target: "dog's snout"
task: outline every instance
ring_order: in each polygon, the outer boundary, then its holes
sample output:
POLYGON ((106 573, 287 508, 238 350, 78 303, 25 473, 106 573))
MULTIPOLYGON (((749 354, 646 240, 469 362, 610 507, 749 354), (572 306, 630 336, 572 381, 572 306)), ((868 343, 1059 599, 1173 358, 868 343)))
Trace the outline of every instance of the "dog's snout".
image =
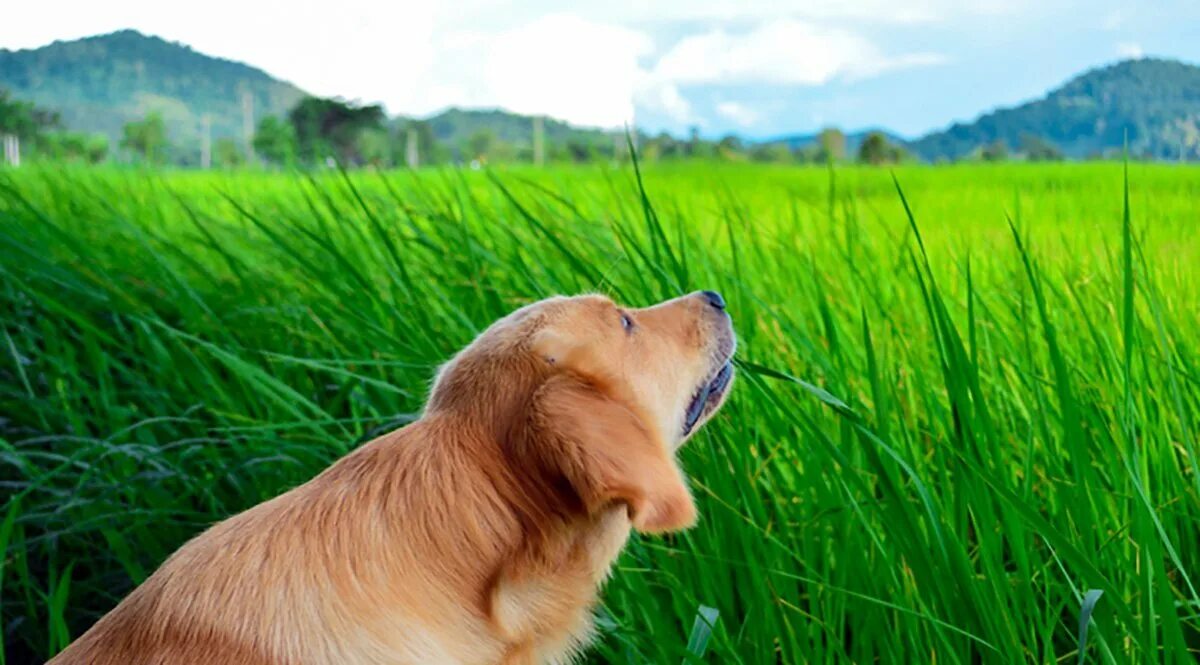
POLYGON ((719 310, 724 310, 726 307, 726 302, 720 293, 710 290, 703 290, 699 295, 711 306, 719 310))

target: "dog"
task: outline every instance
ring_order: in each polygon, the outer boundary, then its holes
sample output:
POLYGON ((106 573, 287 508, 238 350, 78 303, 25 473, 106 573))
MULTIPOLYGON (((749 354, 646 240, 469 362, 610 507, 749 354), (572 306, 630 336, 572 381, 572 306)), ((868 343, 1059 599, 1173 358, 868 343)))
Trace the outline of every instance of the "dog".
POLYGON ((654 535, 692 527, 698 511, 675 457, 677 449, 723 405, 732 384, 735 335, 721 295, 704 290, 641 309, 627 309, 600 295, 555 297, 523 307, 494 323, 438 371, 421 419, 359 447, 308 482, 215 525, 185 544, 124 600, 52 661, 53 665, 317 665, 559 664, 572 662, 593 637, 592 612, 601 586, 633 530, 654 535))

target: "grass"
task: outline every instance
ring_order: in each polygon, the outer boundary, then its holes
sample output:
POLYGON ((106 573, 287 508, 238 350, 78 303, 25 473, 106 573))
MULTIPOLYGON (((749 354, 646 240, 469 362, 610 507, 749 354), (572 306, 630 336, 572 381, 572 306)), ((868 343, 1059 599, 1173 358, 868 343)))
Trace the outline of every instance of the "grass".
POLYGON ((607 588, 594 663, 1195 662, 1200 646, 1200 247, 1195 238, 1200 176, 1194 168, 1131 164, 1127 189, 1121 164, 923 167, 837 170, 689 165, 649 167, 641 190, 630 168, 298 175, 167 173, 29 169, 0 173, 0 649, 9 664, 39 661, 69 642, 198 529, 303 481, 358 443, 415 417, 435 366, 492 320, 531 298, 600 289, 636 306, 702 287, 722 290, 740 331, 741 379, 727 408, 682 454, 703 514, 700 526, 683 536, 634 539, 607 588))

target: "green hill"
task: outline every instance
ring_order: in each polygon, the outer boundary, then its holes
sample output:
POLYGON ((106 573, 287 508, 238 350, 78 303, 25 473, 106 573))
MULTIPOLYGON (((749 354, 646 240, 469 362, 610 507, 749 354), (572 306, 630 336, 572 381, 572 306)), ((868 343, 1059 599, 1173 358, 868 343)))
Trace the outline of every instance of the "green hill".
POLYGON ((213 137, 242 137, 243 95, 248 91, 256 118, 269 114, 282 114, 306 94, 300 89, 247 65, 201 54, 186 46, 130 30, 71 41, 58 41, 42 48, 12 51, 0 48, 0 88, 6 88, 16 97, 58 112, 65 126, 78 131, 101 132, 118 141, 124 124, 155 110, 163 115, 172 142, 182 147, 198 145, 203 115, 210 115, 213 137))
MULTIPOLYGON (((285 116, 290 108, 307 93, 249 65, 200 54, 187 46, 129 30, 72 41, 60 41, 41 48, 15 51, 0 49, 0 89, 7 89, 13 97, 31 102, 42 108, 58 112, 64 126, 76 131, 105 133, 117 144, 125 124, 155 110, 163 115, 171 142, 176 148, 175 161, 189 161, 197 155, 203 116, 211 117, 213 139, 243 136, 243 90, 252 95, 254 122, 267 115, 285 116)), ((464 155, 472 139, 484 134, 515 149, 531 151, 534 119, 500 110, 472 110, 450 109, 425 120, 441 150, 450 155, 464 155)), ((557 120, 545 119, 544 127, 547 144, 557 151, 586 150, 612 143, 611 135, 600 130, 577 128, 557 120)), ((410 121, 399 116, 390 122, 397 131, 410 121)))
POLYGON ((1200 159, 1200 67, 1172 60, 1138 59, 1088 71, 1036 101, 987 113, 970 124, 956 124, 946 130, 929 134, 911 143, 911 148, 925 159, 956 159, 967 155, 985 145, 999 141, 1016 151, 1032 136, 1053 142, 1067 157, 1082 158, 1122 151, 1127 132, 1131 156, 1159 159, 1200 159))

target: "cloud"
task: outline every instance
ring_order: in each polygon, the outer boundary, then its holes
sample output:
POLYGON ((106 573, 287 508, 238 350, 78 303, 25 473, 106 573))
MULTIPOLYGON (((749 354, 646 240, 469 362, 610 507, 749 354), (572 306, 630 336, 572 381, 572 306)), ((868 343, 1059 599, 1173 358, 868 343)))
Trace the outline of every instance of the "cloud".
POLYGON ((1118 55, 1122 58, 1142 59, 1145 54, 1143 47, 1139 43, 1133 42, 1123 42, 1117 44, 1116 49, 1118 55))
POLYGON ((679 41, 659 59, 652 72, 653 79, 680 84, 737 83, 822 85, 838 77, 863 78, 893 69, 934 64, 943 61, 940 55, 929 53, 914 53, 889 57, 860 35, 841 28, 831 28, 794 20, 766 22, 748 31, 733 33, 718 29, 685 37, 679 41))
POLYGON ((578 124, 617 127, 633 119, 635 110, 682 125, 748 115, 727 109, 723 112, 695 97, 695 86, 747 84, 816 86, 836 79, 855 80, 895 69, 935 64, 941 57, 925 52, 886 53, 854 29, 908 23, 946 22, 956 16, 1003 11, 1026 0, 782 0, 778 3, 739 3, 726 0, 671 0, 636 4, 594 0, 572 3, 568 12, 549 0, 510 3, 493 0, 463 0, 459 3, 340 1, 335 12, 323 0, 210 0, 203 13, 181 13, 158 0, 114 0, 100 4, 61 0, 42 0, 0 25, 0 45, 35 46, 57 38, 71 38, 129 27, 193 46, 200 52, 250 63, 315 94, 384 103, 390 113, 427 116, 448 106, 497 107, 528 114, 546 114, 578 124), (287 17, 287 30, 278 29, 280 16, 287 17))
POLYGON ((633 30, 561 14, 545 17, 494 37, 488 42, 483 63, 485 94, 495 104, 519 113, 542 114, 568 119, 579 124, 610 127, 633 121, 633 94, 642 74, 637 58, 648 52, 652 45, 648 37, 633 30))
POLYGON ((719 102, 715 107, 715 110, 718 115, 729 120, 742 127, 748 127, 754 125, 761 117, 759 113, 738 102, 730 101, 719 102))
POLYGON ((1110 11, 1104 16, 1101 22, 1101 28, 1108 31, 1113 31, 1122 27, 1126 21, 1126 13, 1121 7, 1110 11))
MULTIPOLYGON (((447 34, 439 44, 441 49, 434 66, 414 88, 423 92, 419 100, 407 100, 397 107, 408 112, 428 112, 447 106, 496 106, 520 113, 549 115, 582 125, 616 127, 635 121, 635 107, 676 124, 707 126, 705 114, 697 112, 687 95, 686 87, 709 84, 821 85, 837 78, 852 80, 873 76, 889 70, 940 63, 940 56, 927 53, 885 54, 864 38, 845 29, 824 27, 794 20, 771 21, 736 33, 718 29, 685 35, 655 57, 655 41, 644 32, 567 13, 555 13, 498 32, 467 28, 447 34)), ((758 118, 750 109, 727 103, 724 111, 709 106, 709 113, 746 125, 758 118)))
POLYGON ((947 23, 964 17, 1016 15, 1035 5, 1045 5, 1047 0, 936 0, 777 0, 770 2, 739 2, 728 0, 659 0, 639 3, 584 0, 568 3, 555 3, 548 0, 525 0, 521 2, 501 2, 497 0, 460 0, 452 4, 455 15, 476 25, 501 25, 528 21, 540 14, 569 4, 571 12, 589 20, 627 25, 712 24, 723 22, 750 24, 791 18, 821 22, 842 22, 851 21, 876 25, 907 25, 947 23))
POLYGON ((664 84, 652 84, 644 76, 635 94, 634 99, 638 107, 662 114, 678 125, 703 124, 693 111, 691 104, 683 97, 676 85, 668 83, 664 84))

